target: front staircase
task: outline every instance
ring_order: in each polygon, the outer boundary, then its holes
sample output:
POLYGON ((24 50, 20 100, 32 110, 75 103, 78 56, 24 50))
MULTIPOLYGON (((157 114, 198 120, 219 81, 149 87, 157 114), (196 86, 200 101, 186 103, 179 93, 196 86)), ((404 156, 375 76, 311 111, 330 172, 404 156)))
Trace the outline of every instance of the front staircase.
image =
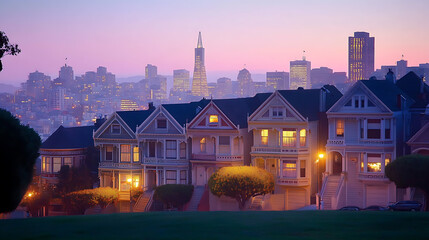
POLYGON ((145 191, 139 198, 136 203, 134 207, 133 212, 142 212, 149 211, 149 209, 150 209, 153 197, 153 193, 155 193, 151 190, 147 191, 145 191))
POLYGON ((198 206, 201 200, 203 194, 205 190, 205 187, 203 186, 195 186, 194 189, 192 197, 188 205, 187 210, 188 211, 198 211, 198 206))
POLYGON ((322 206, 322 210, 334 210, 336 209, 332 209, 332 197, 335 197, 341 177, 340 175, 329 175, 326 179, 325 181, 327 181, 323 189, 322 187, 321 197, 321 201, 323 202, 322 206))

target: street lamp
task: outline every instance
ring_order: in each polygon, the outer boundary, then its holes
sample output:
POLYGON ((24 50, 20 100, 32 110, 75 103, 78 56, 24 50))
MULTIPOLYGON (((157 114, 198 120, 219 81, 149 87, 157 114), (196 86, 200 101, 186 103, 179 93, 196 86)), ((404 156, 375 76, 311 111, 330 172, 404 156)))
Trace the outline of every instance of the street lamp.
POLYGON ((132 212, 132 190, 131 192, 132 188, 132 179, 130 178, 126 180, 128 181, 126 182, 128 182, 130 186, 129 190, 130 194, 130 212, 132 212))
POLYGON ((325 158, 323 153, 319 153, 318 156, 320 158, 316 159, 317 169, 317 173, 316 184, 318 197, 317 200, 318 201, 317 204, 319 211, 320 209, 320 199, 319 182, 319 167, 321 159, 325 158))

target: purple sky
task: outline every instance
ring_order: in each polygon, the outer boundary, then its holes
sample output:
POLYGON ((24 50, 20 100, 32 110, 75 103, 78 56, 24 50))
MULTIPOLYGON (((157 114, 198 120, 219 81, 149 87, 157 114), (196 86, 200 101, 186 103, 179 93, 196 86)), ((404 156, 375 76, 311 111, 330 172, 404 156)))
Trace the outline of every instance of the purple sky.
POLYGON ((326 66, 338 71, 347 71, 347 46, 348 36, 352 36, 354 31, 366 31, 376 38, 376 67, 394 64, 404 54, 410 65, 429 62, 429 13, 429 0, 400 0, 336 1, 332 0, 296 1, 176 1, 76 1, 24 1, 2 0, 0 11, 0 30, 5 31, 12 43, 18 43, 23 52, 18 56, 4 56, 3 61, 4 69, 0 74, 0 83, 11 83, 15 85, 26 80, 29 73, 38 70, 55 78, 66 57, 76 74, 93 71, 100 65, 105 66, 119 77, 144 75, 144 66, 149 63, 158 66, 159 74, 172 75, 172 69, 186 68, 192 72, 198 31, 202 31, 203 43, 206 50, 206 67, 210 81, 216 80, 213 76, 223 74, 234 79, 244 64, 253 73, 263 73, 276 70, 289 70, 289 61, 302 58, 302 49, 314 67, 326 66))

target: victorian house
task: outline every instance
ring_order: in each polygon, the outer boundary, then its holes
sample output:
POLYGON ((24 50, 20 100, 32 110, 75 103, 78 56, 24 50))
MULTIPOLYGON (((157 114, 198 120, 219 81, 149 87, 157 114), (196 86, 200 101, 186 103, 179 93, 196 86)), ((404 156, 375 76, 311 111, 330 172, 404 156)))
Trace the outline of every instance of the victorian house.
POLYGON ((264 199, 263 208, 269 210, 287 210, 300 208, 310 204, 310 199, 315 193, 319 182, 317 178, 317 165, 318 154, 323 151, 327 136, 327 124, 325 112, 343 95, 333 86, 327 85, 320 89, 305 90, 301 88, 297 90, 282 90, 272 93, 248 118, 248 131, 253 135, 251 151, 250 152, 252 165, 265 169, 273 174, 275 181, 275 191, 264 199))

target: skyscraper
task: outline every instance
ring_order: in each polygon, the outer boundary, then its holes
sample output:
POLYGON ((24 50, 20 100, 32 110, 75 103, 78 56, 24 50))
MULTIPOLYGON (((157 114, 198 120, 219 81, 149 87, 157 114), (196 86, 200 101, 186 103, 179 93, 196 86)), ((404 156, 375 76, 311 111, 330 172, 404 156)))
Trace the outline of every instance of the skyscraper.
POLYGON ((148 79, 153 78, 157 76, 157 67, 153 65, 149 64, 147 64, 147 66, 145 68, 145 78, 148 79))
POLYGON ((251 73, 245 68, 241 70, 240 70, 238 75, 237 78, 238 83, 239 81, 240 89, 240 97, 249 97, 254 95, 253 81, 251 77, 251 73))
POLYGON ((398 79, 406 75, 407 71, 407 61, 402 59, 399 61, 397 61, 396 71, 396 75, 397 79, 398 79))
POLYGON ((266 75, 266 84, 270 91, 277 90, 288 90, 289 88, 289 73, 287 72, 280 72, 276 71, 274 72, 267 72, 266 75))
POLYGON ((185 92, 190 90, 190 86, 189 82, 190 74, 186 69, 179 69, 177 70, 173 70, 173 90, 176 91, 181 92, 185 92))
POLYGON ((290 62, 290 73, 289 77, 290 77, 289 81, 291 90, 295 90, 299 87, 305 88, 306 89, 310 89, 311 87, 310 78, 311 80, 311 62, 306 60, 303 56, 303 60, 299 60, 293 61, 290 62))
POLYGON ((312 88, 320 88, 324 86, 326 84, 332 84, 330 83, 333 72, 333 70, 327 67, 321 67, 319 68, 315 68, 311 70, 311 84, 312 88))
POLYGON ((375 38, 369 36, 369 33, 365 32, 355 32, 353 37, 349 37, 349 63, 348 67, 349 71, 349 81, 353 83, 359 80, 368 79, 374 71, 374 48, 375 38))
POLYGON ((204 55, 205 50, 202 43, 201 32, 199 32, 197 47, 196 49, 195 47, 195 63, 193 76, 192 89, 192 95, 200 97, 208 97, 207 79, 204 61, 205 56, 204 55))

